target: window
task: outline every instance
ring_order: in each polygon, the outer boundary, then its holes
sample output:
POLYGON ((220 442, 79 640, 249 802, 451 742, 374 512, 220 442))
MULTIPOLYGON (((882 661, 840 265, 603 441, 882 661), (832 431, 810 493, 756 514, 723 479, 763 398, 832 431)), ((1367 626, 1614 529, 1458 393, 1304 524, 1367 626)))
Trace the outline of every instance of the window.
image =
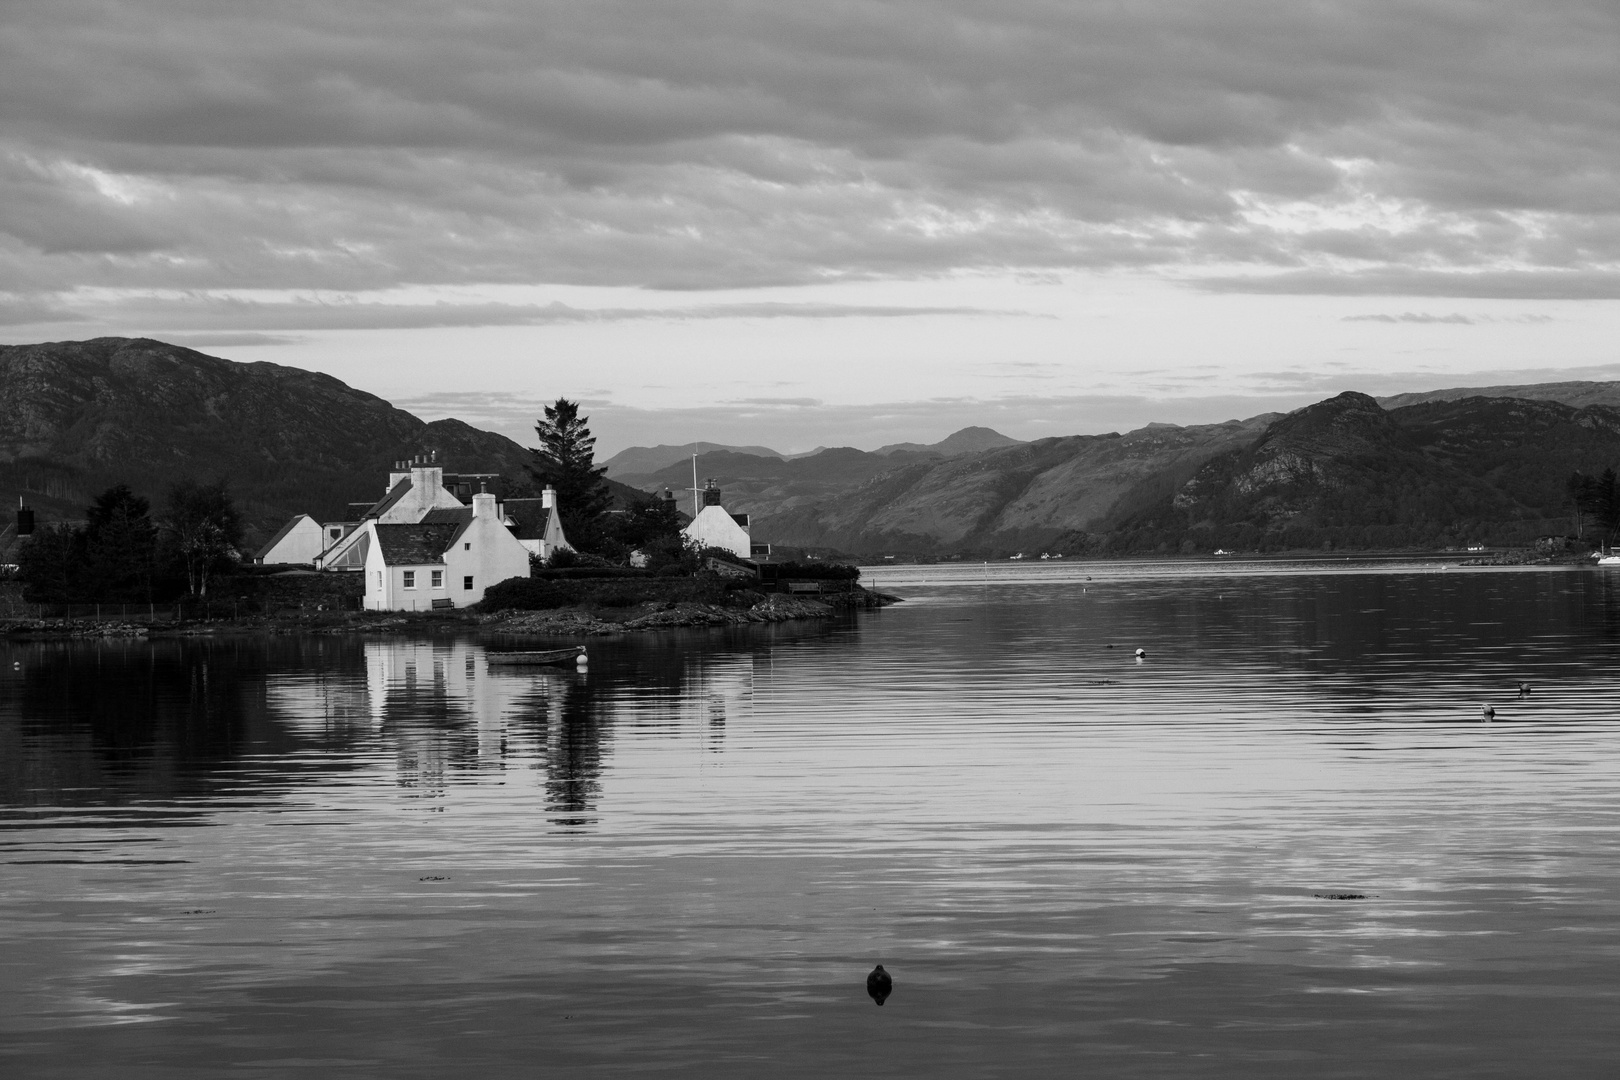
POLYGON ((433 570, 430 572, 431 582, 431 587, 435 589, 440 589, 444 587, 443 576, 444 572, 441 570, 433 570))
POLYGON ((329 530, 329 532, 332 539, 341 539, 341 528, 333 528, 329 530))
POLYGON ((377 585, 379 589, 383 586, 383 571, 378 571, 376 575, 377 577, 377 585))
POLYGON ((463 586, 464 590, 472 590, 474 587, 474 577, 469 575, 470 576, 464 576, 463 581, 464 582, 463 586))
POLYGON ((403 584, 404 589, 414 589, 416 586, 416 573, 412 570, 406 570, 402 572, 403 584))
POLYGON ((464 550, 470 551, 471 546, 470 542, 464 542, 464 550))

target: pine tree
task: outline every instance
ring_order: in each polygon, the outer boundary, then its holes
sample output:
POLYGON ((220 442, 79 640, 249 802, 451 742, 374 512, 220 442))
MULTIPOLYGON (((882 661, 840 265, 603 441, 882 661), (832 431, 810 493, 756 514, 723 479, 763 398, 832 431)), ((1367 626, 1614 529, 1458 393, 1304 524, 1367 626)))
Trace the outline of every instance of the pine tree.
POLYGON ((572 543, 587 550, 594 548, 601 532, 601 521, 611 502, 611 494, 604 479, 606 467, 593 464, 595 439, 588 426, 589 417, 578 416, 578 403, 559 398, 554 405, 545 407, 543 419, 537 421, 536 430, 540 445, 531 450, 535 457, 530 469, 536 479, 556 488, 564 530, 572 543))

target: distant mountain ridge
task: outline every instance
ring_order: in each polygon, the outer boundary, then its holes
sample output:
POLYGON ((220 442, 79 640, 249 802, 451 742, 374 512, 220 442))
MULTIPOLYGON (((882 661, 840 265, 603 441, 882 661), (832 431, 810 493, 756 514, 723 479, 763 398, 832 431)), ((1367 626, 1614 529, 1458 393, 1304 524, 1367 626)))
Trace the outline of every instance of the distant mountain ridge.
POLYGON ((262 537, 295 513, 308 512, 324 520, 341 519, 349 502, 381 497, 391 462, 434 450, 448 470, 500 472, 517 495, 528 489, 529 451, 508 438, 450 419, 429 423, 328 375, 269 363, 238 363, 149 339, 104 338, 86 341, 0 347, 0 380, 5 408, 0 409, 0 494, 13 508, 22 494, 46 519, 78 519, 93 496, 123 480, 157 504, 167 485, 183 477, 227 480, 244 517, 262 537))
MULTIPOLYGON (((1124 434, 1056 437, 1021 443, 984 428, 968 428, 934 445, 892 444, 874 452, 839 446, 792 458, 761 447, 705 449, 698 458, 699 477, 719 482, 729 511, 752 514, 755 540, 868 554, 903 552, 991 557, 1027 549, 1083 554, 1434 546, 1475 542, 1519 544, 1571 528, 1565 482, 1573 471, 1596 473, 1620 463, 1620 383, 1561 383, 1507 388, 1509 395, 1481 396, 1446 390, 1385 400, 1348 392, 1290 413, 1186 427, 1155 423, 1124 434)), ((429 423, 329 376, 273 364, 241 364, 143 338, 0 347, 0 499, 24 494, 45 519, 79 517, 92 497, 119 480, 155 500, 179 477, 225 478, 261 537, 297 511, 339 519, 349 502, 378 497, 391 461, 434 450, 448 470, 500 472, 517 495, 527 487, 530 451, 509 439, 451 419, 429 423)), ((676 489, 685 500, 693 475, 685 447, 639 448, 677 456, 651 473, 623 474, 643 490, 676 489)))
POLYGON ((712 454, 734 454, 787 461, 816 457, 832 450, 870 453, 884 457, 905 453, 949 457, 1023 443, 988 428, 971 426, 959 430, 934 444, 902 443, 890 444, 870 452, 822 446, 808 452, 789 454, 758 446, 734 446, 705 442, 690 443, 679 446, 630 447, 607 459, 608 476, 643 487, 654 474, 669 479, 669 470, 681 463, 689 464, 693 454, 699 455, 699 472, 703 469, 702 458, 712 454))
POLYGON ((1390 410, 1426 403, 1459 400, 1476 397, 1489 398, 1512 398, 1554 401, 1577 408, 1593 405, 1620 407, 1620 382, 1571 381, 1565 382, 1449 389, 1401 394, 1376 399, 1383 408, 1390 410))

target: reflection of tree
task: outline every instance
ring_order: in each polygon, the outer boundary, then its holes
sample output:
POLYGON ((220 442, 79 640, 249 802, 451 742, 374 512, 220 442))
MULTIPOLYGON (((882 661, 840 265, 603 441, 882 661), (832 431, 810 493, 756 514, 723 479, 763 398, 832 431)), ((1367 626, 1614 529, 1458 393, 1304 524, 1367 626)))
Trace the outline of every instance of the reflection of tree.
POLYGON ((577 828, 594 823, 596 802, 600 794, 606 723, 605 703, 587 682, 581 681, 564 687, 557 723, 546 734, 546 804, 553 823, 569 828, 577 828))

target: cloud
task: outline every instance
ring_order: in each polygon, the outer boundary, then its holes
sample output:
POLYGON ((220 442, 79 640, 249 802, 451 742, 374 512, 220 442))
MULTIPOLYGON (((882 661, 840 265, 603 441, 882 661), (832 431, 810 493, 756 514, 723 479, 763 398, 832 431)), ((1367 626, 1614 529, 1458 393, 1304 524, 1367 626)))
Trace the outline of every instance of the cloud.
POLYGON ((1291 295, 1421 296, 1505 300, 1595 300, 1620 299, 1620 272, 1606 270, 1446 271, 1388 269, 1337 274, 1315 271, 1293 271, 1276 274, 1204 278, 1190 282, 1197 288, 1213 292, 1291 295))
POLYGON ((1339 321, 1348 322, 1376 322, 1392 324, 1404 323, 1474 325, 1485 323, 1509 323, 1540 324, 1553 321, 1553 317, 1542 314, 1530 314, 1503 316, 1493 315, 1467 315, 1460 313, 1440 315, 1416 312, 1405 312, 1398 314, 1383 313, 1345 316, 1339 321))
POLYGON ((296 336, 267 334, 251 332, 223 332, 219 333, 170 334, 165 337, 169 343, 195 349, 237 347, 274 346, 298 343, 304 339, 296 336))
POLYGON ((161 332, 173 341, 188 336, 188 343, 204 339, 191 331, 203 331, 209 345, 280 343, 296 339, 276 336, 275 332, 540 325, 593 322, 812 319, 951 317, 1046 317, 1018 311, 958 306, 919 306, 773 302, 672 305, 630 308, 584 308, 561 303, 535 304, 460 302, 408 303, 358 300, 345 296, 269 300, 205 293, 161 294, 93 292, 60 296, 53 307, 38 301, 17 305, 17 322, 42 320, 23 318, 31 311, 79 319, 95 319, 143 333, 161 332))
POLYGON ((1257 0, 1226 4, 839 0, 797 7, 764 0, 564 3, 560 0, 364 0, 199 6, 187 0, 18 0, 0 39, 0 288, 20 292, 105 287, 383 289, 406 284, 561 283, 700 289, 1008 270, 1036 279, 1074 269, 1147 269, 1172 276, 1241 269, 1203 288, 1263 292, 1380 292, 1399 283, 1415 295, 1613 297, 1620 252, 1620 101, 1612 89, 1620 10, 1600 0, 1549 0, 1542 4, 1257 0))

